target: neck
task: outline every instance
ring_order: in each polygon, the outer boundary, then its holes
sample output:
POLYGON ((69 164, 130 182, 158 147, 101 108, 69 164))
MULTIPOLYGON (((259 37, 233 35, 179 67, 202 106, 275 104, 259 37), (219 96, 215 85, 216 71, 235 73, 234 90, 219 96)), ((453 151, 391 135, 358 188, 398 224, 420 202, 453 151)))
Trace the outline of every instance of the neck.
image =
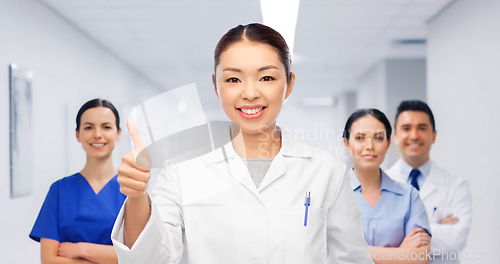
POLYGON ((381 175, 380 170, 379 168, 368 170, 358 167, 354 164, 354 171, 357 177, 361 184, 362 188, 362 190, 368 191, 377 189, 380 190, 381 186, 381 175))
POLYGON ((415 169, 417 169, 426 162, 430 159, 429 155, 424 156, 426 157, 412 157, 402 156, 402 159, 408 164, 415 169))
POLYGON ((281 148, 281 139, 276 129, 275 123, 264 131, 260 133, 252 134, 246 133, 240 130, 236 125, 237 124, 232 123, 231 130, 231 136, 233 147, 236 153, 242 158, 274 158, 277 154, 281 148))
POLYGON ((107 181, 117 174, 117 171, 112 162, 111 155, 103 158, 99 158, 91 157, 87 155, 87 161, 85 166, 80 173, 85 176, 86 180, 101 181, 107 181))

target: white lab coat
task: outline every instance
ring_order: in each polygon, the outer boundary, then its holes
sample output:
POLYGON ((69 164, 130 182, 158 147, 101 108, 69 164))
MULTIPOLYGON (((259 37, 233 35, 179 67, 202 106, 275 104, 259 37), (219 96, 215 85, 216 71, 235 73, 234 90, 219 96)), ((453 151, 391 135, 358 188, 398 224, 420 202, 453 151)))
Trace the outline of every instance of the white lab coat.
POLYGON ((231 142, 219 149, 197 158, 173 165, 166 162, 152 193, 152 215, 131 250, 123 244, 123 226, 124 206, 120 212, 112 232, 112 238, 120 263, 146 264, 165 263, 216 264, 233 263, 295 263, 299 264, 340 263, 373 263, 369 258, 367 245, 363 237, 362 222, 351 187, 351 182, 346 166, 327 153, 292 140, 285 132, 282 138, 282 148, 273 161, 259 188, 256 187, 244 163, 234 150, 231 142), (304 202, 306 191, 311 191, 311 197, 307 225, 304 226, 305 207, 304 202))
MULTIPOLYGON (((463 250, 466 244, 467 237, 471 226, 472 212, 472 201, 468 181, 456 175, 454 175, 438 167, 435 163, 431 161, 431 168, 429 174, 420 188, 419 194, 425 206, 431 227, 432 236, 431 241, 431 250, 433 253, 448 252, 441 255, 434 254, 432 263, 460 263, 458 259, 452 260, 453 256, 457 256, 457 252, 463 250), (456 225, 441 225, 439 223, 444 217, 451 213, 460 220, 456 225)), ((401 175, 401 164, 404 160, 400 159, 386 172, 391 178, 401 182, 408 183, 408 175, 401 175)))

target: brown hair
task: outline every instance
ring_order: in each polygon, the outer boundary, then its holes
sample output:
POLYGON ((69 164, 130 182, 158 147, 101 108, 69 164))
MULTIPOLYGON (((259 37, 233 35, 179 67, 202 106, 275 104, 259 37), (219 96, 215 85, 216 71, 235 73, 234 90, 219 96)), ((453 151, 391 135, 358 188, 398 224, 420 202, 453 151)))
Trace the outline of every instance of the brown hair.
POLYGON ((100 107, 105 107, 110 109, 114 114, 116 123, 117 131, 120 131, 120 120, 118 112, 112 103, 106 100, 97 98, 87 102, 82 106, 78 112, 76 119, 76 131, 79 131, 80 127, 81 117, 83 113, 87 110, 91 108, 100 107))

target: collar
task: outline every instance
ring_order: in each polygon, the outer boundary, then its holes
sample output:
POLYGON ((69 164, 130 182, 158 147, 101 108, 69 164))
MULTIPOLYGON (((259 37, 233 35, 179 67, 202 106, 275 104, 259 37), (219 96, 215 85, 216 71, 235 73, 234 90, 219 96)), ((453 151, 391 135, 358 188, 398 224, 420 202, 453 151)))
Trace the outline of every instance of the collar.
MULTIPOLYGON (((425 180, 429 174, 430 173, 431 165, 432 164, 431 159, 430 159, 417 168, 421 173, 423 181, 425 182, 425 180)), ((409 177, 410 173, 414 168, 410 165, 407 163, 401 158, 401 175, 405 175, 405 180, 409 180, 409 177)))
POLYGON ((354 172, 354 168, 351 168, 349 171, 350 176, 351 180, 351 184, 354 192, 361 189, 361 184, 359 180, 354 172))
MULTIPOLYGON (((293 139, 292 135, 289 131, 283 130, 277 126, 277 130, 281 137, 281 148, 278 154, 285 157, 306 158, 311 158, 312 154, 310 148, 306 145, 293 139)), ((230 131, 229 126, 227 130, 222 137, 223 137, 222 142, 228 142, 219 148, 218 148, 207 154, 206 159, 206 163, 209 164, 220 162, 226 160, 232 159, 238 156, 233 147, 232 142, 230 138, 230 131)))
MULTIPOLYGON (((392 180, 384 171, 380 169, 381 175, 381 192, 384 191, 391 192, 399 195, 403 195, 404 193, 404 189, 398 185, 396 181, 392 180)), ((354 192, 355 191, 360 191, 361 189, 361 184, 359 180, 354 172, 354 167, 350 169, 349 173, 351 177, 351 184, 354 192)))

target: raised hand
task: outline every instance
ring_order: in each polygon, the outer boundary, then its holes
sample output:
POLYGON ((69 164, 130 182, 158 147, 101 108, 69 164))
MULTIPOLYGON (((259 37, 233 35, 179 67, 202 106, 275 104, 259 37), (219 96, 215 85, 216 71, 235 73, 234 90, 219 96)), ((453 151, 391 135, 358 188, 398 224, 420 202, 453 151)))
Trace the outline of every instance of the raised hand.
POLYGON ((123 156, 121 165, 118 169, 118 181, 120 185, 120 191, 129 198, 143 196, 147 193, 148 183, 151 176, 149 166, 150 168, 151 161, 150 157, 140 136, 136 125, 134 121, 128 119, 127 124, 128 130, 133 142, 133 150, 123 156))
POLYGON ((130 249, 144 228, 150 216, 151 212, 147 193, 148 185, 151 176, 150 169, 151 159, 139 134, 136 124, 132 120, 128 120, 127 123, 128 130, 133 142, 133 150, 126 154, 122 159, 122 163, 118 170, 118 181, 120 184, 120 191, 128 197, 125 205, 123 242, 130 249))
POLYGON ((400 246, 400 248, 418 248, 430 244, 430 239, 431 239, 426 230, 421 228, 413 228, 404 239, 400 246))

